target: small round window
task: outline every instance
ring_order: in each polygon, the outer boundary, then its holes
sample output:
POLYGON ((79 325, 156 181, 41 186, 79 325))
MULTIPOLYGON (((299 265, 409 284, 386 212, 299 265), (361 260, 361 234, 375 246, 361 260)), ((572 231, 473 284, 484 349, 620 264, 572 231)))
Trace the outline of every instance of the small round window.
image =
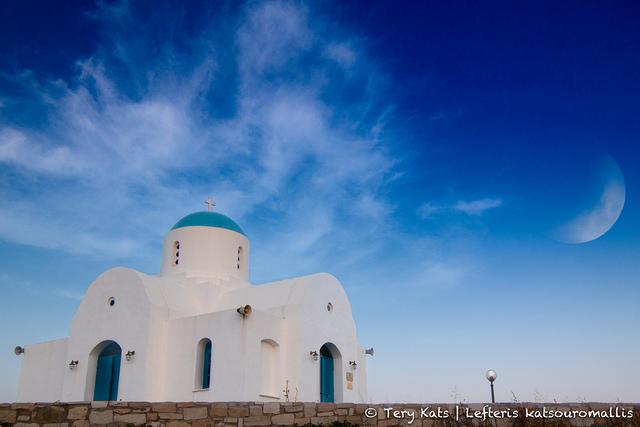
POLYGON ((115 298, 111 297, 108 300, 108 305, 110 306, 114 306, 116 301, 115 302, 115 298))
POLYGON ((326 307, 329 312, 333 311, 333 305, 330 301, 328 304, 327 302, 327 307, 326 307))

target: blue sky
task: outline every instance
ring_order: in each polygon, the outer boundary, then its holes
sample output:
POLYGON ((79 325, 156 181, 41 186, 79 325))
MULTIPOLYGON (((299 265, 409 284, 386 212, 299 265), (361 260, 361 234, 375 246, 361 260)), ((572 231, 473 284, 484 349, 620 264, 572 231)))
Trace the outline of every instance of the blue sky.
POLYGON ((370 398, 375 401, 480 401, 488 399, 485 369, 497 370, 496 393, 499 400, 639 401, 640 245, 640 121, 640 38, 638 6, 630 2, 495 3, 471 2, 189 2, 68 2, 64 4, 21 2, 0 5, 0 323, 0 402, 14 399, 19 365, 12 347, 65 336, 82 294, 98 273, 121 264, 154 274, 158 271, 162 236, 183 215, 203 209, 206 196, 213 195, 219 211, 235 218, 252 240, 251 280, 256 283, 321 271, 335 273, 350 296, 361 343, 377 350, 369 362, 370 398))

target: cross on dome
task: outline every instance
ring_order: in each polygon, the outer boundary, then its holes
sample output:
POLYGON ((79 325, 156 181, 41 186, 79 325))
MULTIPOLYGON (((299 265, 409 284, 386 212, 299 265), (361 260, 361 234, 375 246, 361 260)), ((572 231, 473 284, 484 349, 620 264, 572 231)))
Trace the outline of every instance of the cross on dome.
POLYGON ((214 201, 210 196, 205 202, 205 204, 207 205, 207 209, 210 213, 216 205, 214 201))

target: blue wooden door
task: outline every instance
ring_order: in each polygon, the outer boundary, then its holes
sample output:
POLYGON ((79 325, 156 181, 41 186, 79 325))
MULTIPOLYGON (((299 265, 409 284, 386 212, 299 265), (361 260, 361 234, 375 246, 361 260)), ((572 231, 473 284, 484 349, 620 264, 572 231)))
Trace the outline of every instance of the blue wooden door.
POLYGON ((117 400, 119 377, 121 358, 121 351, 119 346, 114 342, 103 349, 98 358, 96 372, 96 377, 93 400, 100 401, 117 400))
POLYGON ((334 402, 334 364, 333 358, 329 350, 324 345, 320 352, 320 402, 334 402))

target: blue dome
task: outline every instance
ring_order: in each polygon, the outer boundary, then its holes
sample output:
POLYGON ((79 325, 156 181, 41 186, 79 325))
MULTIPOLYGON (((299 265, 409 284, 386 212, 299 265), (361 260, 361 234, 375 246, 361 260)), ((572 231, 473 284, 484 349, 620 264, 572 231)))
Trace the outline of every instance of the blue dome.
POLYGON ((193 213, 182 218, 171 228, 174 230, 180 228, 196 226, 200 226, 222 228, 237 232, 246 236, 246 235, 236 222, 224 215, 214 212, 203 211, 199 212, 193 213))

